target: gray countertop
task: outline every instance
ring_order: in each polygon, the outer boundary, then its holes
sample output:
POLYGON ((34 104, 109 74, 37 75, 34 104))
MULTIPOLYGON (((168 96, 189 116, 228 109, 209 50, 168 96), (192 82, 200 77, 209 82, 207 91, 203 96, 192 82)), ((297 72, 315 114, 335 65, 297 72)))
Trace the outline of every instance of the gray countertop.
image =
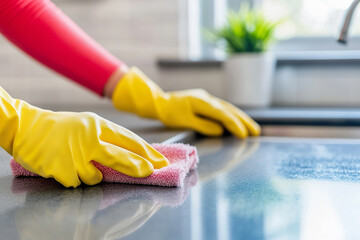
MULTIPOLYGON (((360 140, 352 139, 289 138, 283 136, 251 138, 242 141, 231 137, 194 139, 190 143, 197 146, 201 161, 198 168, 187 177, 185 186, 181 188, 172 188, 119 184, 101 184, 91 187, 82 186, 76 189, 65 189, 52 180, 37 178, 13 178, 8 165, 10 156, 2 151, 0 155, 0 239, 197 239, 306 239, 360 239, 358 231, 360 208, 357 203, 360 198, 360 140)), ((132 116, 98 112, 102 115, 133 130, 151 142, 161 142, 181 131, 168 131, 155 121, 144 121, 132 116)))

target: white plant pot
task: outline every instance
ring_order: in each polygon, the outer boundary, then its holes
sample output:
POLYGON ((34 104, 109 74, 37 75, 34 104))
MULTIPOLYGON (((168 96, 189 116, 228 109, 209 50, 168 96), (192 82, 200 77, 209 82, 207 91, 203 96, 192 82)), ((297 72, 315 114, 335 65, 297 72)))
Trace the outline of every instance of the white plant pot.
POLYGON ((230 102, 241 107, 255 107, 260 108, 269 106, 271 103, 272 83, 272 79, 275 67, 275 59, 272 53, 267 52, 263 53, 250 53, 238 54, 230 56, 225 62, 224 69, 225 67, 225 84, 224 88, 225 92, 225 98, 230 102))

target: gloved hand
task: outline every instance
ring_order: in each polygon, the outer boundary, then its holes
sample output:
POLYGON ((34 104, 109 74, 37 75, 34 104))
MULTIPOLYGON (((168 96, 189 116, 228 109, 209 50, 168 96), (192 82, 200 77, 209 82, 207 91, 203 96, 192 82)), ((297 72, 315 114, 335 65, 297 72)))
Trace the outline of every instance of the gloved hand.
POLYGON ((135 177, 145 177, 150 175, 155 168, 161 168, 169 164, 168 160, 137 135, 128 130, 102 118, 95 114, 89 113, 54 112, 36 108, 23 101, 14 99, 0 87, 0 146, 6 150, 20 164, 26 169, 47 178, 53 178, 67 187, 77 187, 82 182, 89 185, 98 184, 102 179, 102 173, 92 164, 92 160, 126 174, 135 177))
POLYGON ((158 119, 162 121, 167 127, 176 127, 189 128, 197 131, 203 134, 213 136, 220 136, 223 132, 223 126, 235 135, 241 138, 246 138, 249 134, 255 136, 259 135, 261 131, 260 126, 245 113, 231 104, 225 101, 212 96, 203 90, 199 89, 171 92, 165 92, 138 69, 133 67, 129 71, 119 82, 114 91, 112 99, 114 106, 118 109, 124 111, 131 112, 143 117, 158 119))

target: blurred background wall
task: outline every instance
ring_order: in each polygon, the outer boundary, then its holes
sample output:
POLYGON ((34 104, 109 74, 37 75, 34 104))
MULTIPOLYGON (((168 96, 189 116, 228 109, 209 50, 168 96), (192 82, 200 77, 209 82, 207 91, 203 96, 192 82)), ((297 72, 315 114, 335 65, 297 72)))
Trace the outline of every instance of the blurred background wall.
MULTIPOLYGON (((224 77, 221 63, 225 55, 204 39, 202 32, 204 28, 215 27, 225 20, 226 9, 230 7, 237 10, 243 1, 260 6, 271 15, 286 16, 288 22, 283 27, 280 40, 274 49, 285 61, 293 58, 311 60, 305 64, 292 64, 292 60, 278 67, 273 79, 273 105, 295 107, 302 106, 319 107, 360 107, 360 50, 360 38, 353 35, 360 35, 360 14, 355 14, 351 30, 350 42, 349 46, 338 46, 336 39, 345 11, 351 1, 319 0, 140 0, 55 0, 52 1, 92 37, 117 57, 121 59, 129 65, 135 65, 139 67, 166 90, 174 90, 192 88, 204 88, 216 96, 224 97, 223 82, 224 77), (159 67, 157 63, 159 58, 192 61, 216 61, 220 64, 209 64, 168 67, 159 67), (335 59, 346 60, 340 64, 312 64, 312 59, 335 59)), ((18 50, 2 37, 0 37, 0 84, 14 96, 41 107, 62 106, 63 110, 68 106, 111 106, 108 100, 104 100, 36 63, 18 50)))
MULTIPOLYGON (((156 59, 161 56, 172 56, 177 54, 178 48, 178 0, 172 0, 58 0, 52 1, 91 36, 103 46, 116 56, 124 61, 129 65, 136 65, 142 69, 156 81, 159 77, 156 65, 156 59)), ((79 86, 49 70, 31 59, 9 43, 6 39, 0 36, 0 85, 14 96, 28 101, 35 105, 45 107, 55 105, 97 105, 101 106, 109 104, 105 101, 79 86)))

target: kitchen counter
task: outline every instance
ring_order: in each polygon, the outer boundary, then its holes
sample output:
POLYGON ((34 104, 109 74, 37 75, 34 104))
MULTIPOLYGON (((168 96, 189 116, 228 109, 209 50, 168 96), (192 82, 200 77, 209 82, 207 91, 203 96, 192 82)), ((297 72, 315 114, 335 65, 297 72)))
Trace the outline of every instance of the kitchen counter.
POLYGON ((357 108, 303 108, 269 107, 271 108, 248 109, 246 112, 261 125, 289 125, 312 126, 335 126, 360 127, 360 110, 357 108))
MULTIPOLYGON (((119 184, 101 184, 91 187, 80 187, 76 189, 65 189, 53 180, 37 178, 12 178, 8 164, 9 156, 2 151, 0 155, 0 239, 185 239, 219 239, 223 240, 232 239, 360 239, 358 231, 360 208, 358 204, 360 197, 360 140, 337 138, 316 138, 303 135, 302 138, 291 136, 293 129, 267 128, 265 134, 278 136, 267 136, 242 140, 229 136, 221 138, 194 138, 191 133, 183 135, 190 137, 186 141, 198 147, 201 162, 197 170, 188 175, 184 188, 172 188, 119 184)), ((130 128, 150 142, 161 142, 181 132, 164 129, 157 121, 141 120, 132 116, 101 113, 101 115, 130 128)))
MULTIPOLYGON (((101 116, 112 121, 133 131, 150 143, 155 143, 163 142, 177 135, 182 133, 184 131, 178 130, 174 130, 166 129, 160 122, 153 120, 142 119, 136 116, 129 114, 120 113, 112 109, 106 108, 104 109, 81 109, 83 111, 91 110, 91 111, 95 112, 101 116)), ((0 148, 0 214, 4 211, 8 210, 11 207, 18 204, 19 202, 23 202, 25 196, 17 195, 12 194, 11 189, 12 183, 14 179, 11 174, 11 171, 9 165, 9 160, 12 158, 4 150, 0 148)), ((76 111, 80 109, 72 108, 71 111, 76 111)), ((52 110, 64 110, 62 109, 58 109, 53 107, 52 110)), ((0 233, 1 229, 2 224, 0 224, 0 233)), ((25 183, 28 180, 24 179, 25 183)), ((45 182, 48 182, 53 180, 49 180, 45 182)))

